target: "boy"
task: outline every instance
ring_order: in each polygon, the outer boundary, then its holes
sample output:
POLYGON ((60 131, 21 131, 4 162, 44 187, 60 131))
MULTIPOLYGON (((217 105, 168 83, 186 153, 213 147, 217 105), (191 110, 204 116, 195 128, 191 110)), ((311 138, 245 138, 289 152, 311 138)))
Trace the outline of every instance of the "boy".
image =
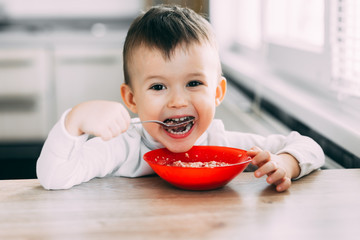
POLYGON ((267 183, 276 185, 277 191, 284 191, 290 187, 292 179, 302 177, 323 164, 324 158, 322 150, 314 141, 295 132, 287 136, 274 135, 267 137, 236 132, 225 131, 221 120, 213 120, 215 109, 223 100, 226 89, 226 80, 221 75, 221 67, 215 38, 210 25, 206 20, 191 10, 174 6, 160 6, 152 8, 134 21, 128 32, 124 46, 124 68, 125 82, 121 87, 121 94, 125 104, 132 112, 137 113, 141 120, 158 120, 170 123, 176 123, 193 119, 187 126, 168 130, 156 124, 130 125, 131 122, 140 120, 131 118, 121 103, 104 101, 93 101, 82 103, 65 112, 59 121, 50 132, 37 163, 37 175, 45 189, 66 189, 96 177, 115 176, 135 177, 154 173, 142 158, 143 154, 154 149, 165 147, 174 152, 185 152, 195 145, 221 145, 251 150, 247 153, 253 157, 252 163, 259 167, 255 172, 256 178, 268 174, 267 183), (97 136, 88 141, 88 134, 97 136))

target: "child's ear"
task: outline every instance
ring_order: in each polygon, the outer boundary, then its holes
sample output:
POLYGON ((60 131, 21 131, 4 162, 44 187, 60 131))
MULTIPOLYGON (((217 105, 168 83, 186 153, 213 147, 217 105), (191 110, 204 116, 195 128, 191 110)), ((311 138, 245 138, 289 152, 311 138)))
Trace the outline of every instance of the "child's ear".
POLYGON ((135 100, 134 95, 129 85, 125 84, 122 84, 120 90, 121 90, 121 94, 123 101, 128 108, 128 109, 134 113, 137 113, 137 108, 135 100))
POLYGON ((219 81, 216 89, 215 102, 216 106, 219 106, 222 101, 223 101, 224 97, 225 97, 227 84, 226 79, 225 77, 221 77, 220 81, 219 81))

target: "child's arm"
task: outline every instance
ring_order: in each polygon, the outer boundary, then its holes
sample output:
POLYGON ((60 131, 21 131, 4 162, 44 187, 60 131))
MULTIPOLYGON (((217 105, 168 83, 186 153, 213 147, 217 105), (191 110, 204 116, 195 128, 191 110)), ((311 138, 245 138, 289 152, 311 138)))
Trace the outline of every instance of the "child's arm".
MULTIPOLYGON (((88 141, 88 134, 99 136, 104 139, 108 139, 119 134, 126 129, 129 124, 127 114, 125 109, 120 103, 101 101, 92 101, 79 104, 70 111, 65 112, 49 133, 37 162, 37 175, 40 182, 46 189, 65 189, 89 180, 95 177, 103 177, 111 173, 116 169, 122 169, 122 165, 128 158, 133 159, 138 159, 137 155, 139 151, 133 150, 130 155, 128 144, 124 141, 131 140, 134 146, 138 146, 140 141, 137 137, 125 135, 112 141, 103 141, 99 138, 94 138, 88 141), (114 147, 117 151, 113 151, 114 147)), ((132 168, 123 171, 123 176, 127 173, 132 172, 132 168)))
POLYGON ((251 149, 254 151, 249 151, 249 155, 256 156, 252 164, 259 166, 259 171, 254 173, 256 177, 276 173, 267 181, 278 186, 278 191, 284 191, 290 187, 292 179, 298 179, 302 177, 323 165, 325 160, 324 154, 320 146, 315 141, 308 137, 303 136, 296 132, 291 132, 288 136, 278 134, 266 136, 266 137, 254 134, 235 132, 226 132, 226 137, 229 142, 229 146, 244 149, 251 149), (257 149, 253 147, 257 145, 257 149), (265 167, 261 169, 262 165, 265 167))
POLYGON ((260 178, 266 174, 268 176, 266 180, 269 184, 273 184, 277 186, 276 190, 280 192, 287 190, 291 185, 291 179, 298 177, 300 173, 300 169, 298 161, 290 154, 283 153, 278 155, 272 154, 257 147, 253 147, 247 154, 253 158, 251 163, 259 167, 254 173, 255 177, 260 178))
POLYGON ((65 123, 65 127, 70 134, 74 136, 79 136, 83 134, 90 134, 95 136, 100 137, 104 140, 109 140, 112 138, 117 136, 128 129, 130 122, 130 117, 127 111, 122 104, 116 102, 106 101, 90 101, 88 102, 81 103, 73 108, 69 113, 66 118, 65 123))

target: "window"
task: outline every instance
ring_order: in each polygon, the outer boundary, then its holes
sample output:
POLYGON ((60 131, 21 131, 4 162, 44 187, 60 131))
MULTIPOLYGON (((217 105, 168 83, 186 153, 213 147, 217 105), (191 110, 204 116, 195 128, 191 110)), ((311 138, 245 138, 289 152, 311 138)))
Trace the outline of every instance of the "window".
POLYGON ((244 0, 236 1, 238 11, 237 15, 236 34, 236 38, 238 43, 252 49, 258 49, 261 45, 261 4, 260 0, 250 0, 252 1, 244 0))
POLYGON ((331 27, 332 33, 332 79, 332 86, 342 93, 358 96, 360 96, 360 1, 356 0, 337 0, 332 9, 331 27))
POLYGON ((264 12, 265 17, 264 26, 265 38, 267 49, 267 58, 269 66, 276 71, 296 79, 301 79, 301 83, 320 89, 328 88, 330 81, 330 52, 328 51, 329 41, 325 17, 328 11, 328 7, 323 0, 294 0, 290 1, 284 0, 267 0, 264 12))
POLYGON ((213 21, 216 25, 215 32, 228 31, 227 35, 219 34, 223 38, 220 44, 228 44, 220 47, 224 72, 248 92, 252 93, 255 107, 259 102, 265 110, 267 102, 271 107, 266 109, 273 112, 274 116, 289 124, 293 129, 297 129, 297 121, 318 134, 318 140, 328 149, 328 153, 334 152, 333 147, 324 143, 329 140, 334 143, 338 152, 347 153, 355 159, 360 156, 360 151, 358 145, 360 133, 360 127, 358 123, 360 119, 360 0, 271 0, 249 1, 214 1, 209 6, 217 9, 217 5, 228 5, 225 12, 218 12, 213 21), (251 25, 245 28, 243 24, 251 25), (257 31, 251 28, 259 28, 257 31))
POLYGON ((211 18, 221 39, 221 43, 225 43, 246 58, 263 63, 275 72, 286 76, 312 88, 332 94, 337 93, 360 97, 360 0, 251 0, 226 0, 224 1, 211 1, 211 18))
POLYGON ((265 9, 266 14, 265 27, 267 40, 271 42, 277 42, 283 45, 287 45, 295 48, 316 49, 320 50, 324 45, 324 4, 323 0, 268 0, 265 9))

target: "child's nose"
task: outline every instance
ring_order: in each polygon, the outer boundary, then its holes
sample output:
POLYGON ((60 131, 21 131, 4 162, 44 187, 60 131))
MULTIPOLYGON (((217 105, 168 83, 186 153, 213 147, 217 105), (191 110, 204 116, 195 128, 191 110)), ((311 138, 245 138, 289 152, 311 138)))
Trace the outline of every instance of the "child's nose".
POLYGON ((168 102, 168 107, 171 108, 178 108, 185 107, 189 104, 188 103, 187 97, 185 93, 181 91, 174 91, 170 93, 170 100, 168 102))

